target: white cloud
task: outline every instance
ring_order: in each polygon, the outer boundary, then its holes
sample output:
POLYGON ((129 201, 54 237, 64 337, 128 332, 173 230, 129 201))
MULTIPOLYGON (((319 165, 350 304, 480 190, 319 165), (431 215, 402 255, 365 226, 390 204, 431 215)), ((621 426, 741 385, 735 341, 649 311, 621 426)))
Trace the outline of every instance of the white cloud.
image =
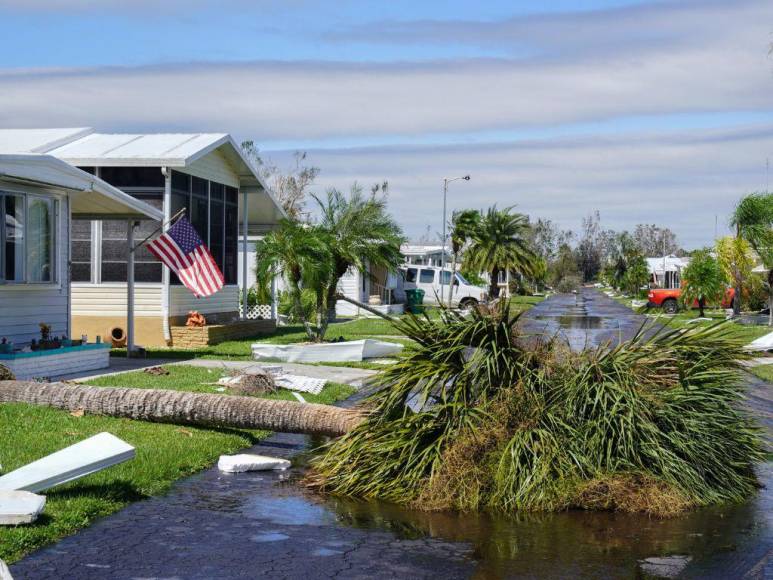
MULTIPOLYGON (((421 235, 429 224, 436 233, 441 227, 442 177, 470 173, 472 180, 452 184, 449 190, 449 212, 459 208, 516 205, 520 211, 557 220, 563 227, 578 229, 582 217, 599 208, 605 228, 631 229, 638 223, 656 223, 673 228, 687 248, 712 243, 716 215, 720 235, 727 231, 727 219, 735 202, 745 193, 765 188, 765 156, 773 157, 773 125, 761 127, 653 135, 622 135, 610 138, 590 137, 476 145, 370 148, 310 151, 309 160, 323 169, 318 185, 319 192, 330 186, 345 188, 355 179, 366 186, 387 178, 390 183, 390 207, 411 236, 421 235)), ((274 153, 273 160, 282 162, 286 156, 274 153)))

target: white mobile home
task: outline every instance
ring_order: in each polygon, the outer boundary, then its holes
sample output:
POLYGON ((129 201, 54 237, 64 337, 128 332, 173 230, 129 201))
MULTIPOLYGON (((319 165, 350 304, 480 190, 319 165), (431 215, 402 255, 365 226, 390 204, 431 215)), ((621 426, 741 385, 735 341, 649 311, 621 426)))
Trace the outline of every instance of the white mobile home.
MULTIPOLYGON (((102 134, 89 129, 49 129, 43 130, 0 130, 0 150, 27 151, 54 156, 99 178, 162 212, 165 221, 182 209, 210 249, 225 277, 226 287, 209 298, 197 299, 142 247, 135 253, 135 331, 138 345, 174 344, 175 328, 182 329, 189 310, 196 310, 205 315, 210 324, 235 324, 219 336, 230 338, 272 328, 268 323, 240 324, 239 289, 245 283, 251 264, 239 271, 239 238, 244 243, 248 230, 256 228, 271 229, 284 214, 252 165, 247 161, 238 145, 226 134, 102 134)), ((113 327, 125 325, 127 313, 127 223, 126 219, 108 220, 73 219, 72 228, 72 334, 106 334, 113 327)), ((141 241, 162 224, 157 221, 142 223, 133 235, 141 241)), ((184 343, 183 334, 178 332, 180 344, 184 343)))
MULTIPOLYGON (((0 276, 0 340, 5 345, 0 354, 0 363, 13 368, 19 377, 54 375, 66 352, 22 352, 41 339, 41 325, 49 326, 51 337, 68 337, 74 334, 70 317, 73 298, 70 286, 70 263, 71 219, 105 219, 160 220, 161 212, 113 187, 89 174, 51 156, 30 154, 0 154, 0 276)), ((86 349, 71 352, 67 369, 72 370, 93 363, 95 353, 86 349)), ((98 357, 106 363, 106 352, 97 352, 98 357)))

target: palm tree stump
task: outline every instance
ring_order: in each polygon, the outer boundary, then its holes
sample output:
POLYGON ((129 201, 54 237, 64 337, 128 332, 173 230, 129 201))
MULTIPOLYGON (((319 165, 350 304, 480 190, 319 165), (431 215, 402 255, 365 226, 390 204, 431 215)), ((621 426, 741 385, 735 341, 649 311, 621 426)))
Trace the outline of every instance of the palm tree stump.
POLYGON ((61 383, 46 383, 6 380, 0 382, 0 403, 18 402, 53 407, 70 411, 81 410, 93 414, 157 422, 192 425, 258 429, 280 432, 330 436, 340 436, 351 430, 364 419, 363 412, 326 405, 238 396, 207 394, 155 389, 116 388, 94 387, 61 383))

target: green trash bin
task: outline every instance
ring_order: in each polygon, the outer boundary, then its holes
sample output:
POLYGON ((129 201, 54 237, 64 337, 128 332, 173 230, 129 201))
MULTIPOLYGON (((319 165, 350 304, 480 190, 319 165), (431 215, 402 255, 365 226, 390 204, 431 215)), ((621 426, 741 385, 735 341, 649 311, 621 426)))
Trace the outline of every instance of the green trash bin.
POLYGON ((414 314, 419 314, 423 313, 423 299, 425 295, 424 291, 420 289, 408 289, 405 291, 406 295, 406 304, 408 311, 414 314))

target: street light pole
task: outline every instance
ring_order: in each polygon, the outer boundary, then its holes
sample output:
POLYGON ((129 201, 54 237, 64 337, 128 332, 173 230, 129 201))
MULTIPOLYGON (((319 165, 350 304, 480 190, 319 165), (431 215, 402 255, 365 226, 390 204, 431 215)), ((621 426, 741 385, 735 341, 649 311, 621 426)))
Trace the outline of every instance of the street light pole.
MULTIPOLYGON (((443 274, 446 264, 446 224, 447 202, 447 196, 448 184, 454 181, 461 180, 470 181, 470 175, 460 176, 462 177, 448 178, 443 178, 443 207, 442 230, 441 272, 440 275, 440 304, 443 305, 444 287, 442 282, 443 274)), ((449 306, 450 306, 453 287, 453 273, 451 273, 451 277, 449 277, 449 306)))

